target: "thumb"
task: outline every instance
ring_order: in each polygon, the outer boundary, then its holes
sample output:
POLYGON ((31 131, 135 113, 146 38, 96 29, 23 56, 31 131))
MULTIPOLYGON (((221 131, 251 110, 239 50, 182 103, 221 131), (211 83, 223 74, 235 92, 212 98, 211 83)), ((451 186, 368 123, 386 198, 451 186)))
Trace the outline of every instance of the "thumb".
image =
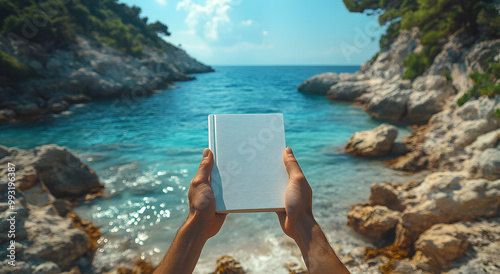
POLYGON ((294 156, 292 149, 289 147, 287 147, 284 152, 283 155, 283 159, 285 166, 290 178, 299 176, 303 176, 303 173, 297 161, 294 156))
POLYGON ((213 154, 210 149, 206 148, 203 152, 203 157, 196 175, 194 177, 192 182, 203 183, 203 182, 207 183, 209 182, 209 178, 214 163, 213 154))

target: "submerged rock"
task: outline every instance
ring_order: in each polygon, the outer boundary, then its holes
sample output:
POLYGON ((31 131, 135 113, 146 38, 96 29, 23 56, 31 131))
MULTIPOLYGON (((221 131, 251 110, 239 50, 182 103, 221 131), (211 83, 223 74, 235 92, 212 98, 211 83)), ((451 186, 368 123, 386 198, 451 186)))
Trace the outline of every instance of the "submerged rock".
POLYGON ((290 262, 283 265, 284 268, 287 269, 288 273, 291 274, 307 274, 309 273, 307 269, 304 267, 294 262, 290 262))
POLYGON ((241 274, 246 273, 241 265, 238 261, 233 258, 229 256, 223 256, 217 260, 216 270, 212 273, 215 274, 241 274))
POLYGON ((383 124, 371 130, 359 132, 356 132, 349 140, 345 148, 345 151, 350 154, 355 155, 375 157, 387 155, 391 150, 393 146, 398 133, 397 127, 387 124, 383 124))

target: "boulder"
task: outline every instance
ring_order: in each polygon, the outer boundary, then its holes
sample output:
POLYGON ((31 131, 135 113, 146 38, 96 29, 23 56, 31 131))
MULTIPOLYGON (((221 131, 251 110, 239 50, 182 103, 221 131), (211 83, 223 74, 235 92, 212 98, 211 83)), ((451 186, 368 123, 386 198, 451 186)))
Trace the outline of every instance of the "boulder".
MULTIPOLYGON (((500 273, 500 265, 491 262, 496 262, 500 253, 500 218, 490 218, 492 219, 473 222, 462 223, 467 227, 466 233, 468 237, 469 247, 464 256, 449 263, 452 268, 448 273, 458 274, 461 273, 500 273)), ((451 224, 455 226, 459 224, 451 224)))
POLYGON ((391 210, 384 206, 377 205, 371 206, 354 205, 351 208, 347 216, 348 220, 347 225, 354 229, 354 230, 367 237, 380 240, 393 230, 398 222, 400 217, 399 212, 391 210))
POLYGON ((469 168, 470 164, 470 159, 475 159, 476 155, 486 148, 493 148, 498 145, 499 136, 500 120, 494 116, 495 109, 500 108, 500 95, 489 99, 486 95, 476 99, 472 99, 460 107, 456 106, 455 102, 432 116, 428 124, 420 130, 421 136, 418 141, 418 145, 413 146, 413 151, 405 156, 397 159, 390 166, 400 169, 409 170, 419 170, 425 168, 439 169, 444 171, 449 170, 464 170, 469 168))
POLYGON ((308 79, 304 82, 299 85, 298 90, 302 92, 317 94, 326 94, 330 87, 338 82, 340 78, 338 74, 329 72, 330 73, 325 73, 314 76, 308 79))
POLYGON ((471 153, 475 151, 483 151, 488 148, 493 148, 497 146, 499 144, 500 140, 500 129, 497 129, 479 136, 474 142, 465 148, 467 152, 471 153))
POLYGON ((33 274, 33 266, 30 264, 25 262, 19 261, 16 260, 15 266, 13 266, 7 263, 11 260, 7 259, 6 259, 0 262, 0 273, 5 274, 33 274))
POLYGON ((416 78, 415 79, 412 83, 412 85, 413 89, 422 91, 429 90, 436 90, 447 87, 448 82, 445 76, 439 75, 428 75, 426 76, 420 76, 416 78))
POLYGON ((414 90, 411 94, 408 99, 407 106, 407 112, 403 115, 402 120, 413 124, 423 124, 427 123, 431 116, 437 113, 442 110, 446 103, 446 99, 452 94, 446 91, 438 90, 432 90, 420 91, 414 90))
POLYGON ((463 52, 475 41, 474 37, 465 33, 458 33, 449 37, 448 40, 441 51, 434 59, 434 60, 430 67, 427 71, 427 75, 434 75, 441 76, 444 71, 453 71, 453 65, 459 63, 463 62, 463 52))
POLYGON ((350 154, 355 155, 375 157, 387 155, 390 151, 398 134, 398 131, 396 127, 391 125, 386 124, 382 124, 374 129, 360 132, 356 132, 349 140, 345 148, 345 151, 350 154))
MULTIPOLYGON (((437 172, 427 175, 422 182, 395 186, 388 184, 377 183, 372 185, 369 203, 352 206, 348 216, 348 225, 358 232, 369 237, 377 239, 384 239, 388 232, 395 231, 394 247, 399 248, 410 248, 423 232, 436 225, 442 223, 447 224, 457 222, 474 222, 483 218, 493 218, 499 214, 500 202, 500 180, 492 181, 484 179, 469 179, 469 172, 437 172)), ((420 248, 422 257, 419 263, 423 264, 424 260, 435 261, 436 265, 442 263, 439 258, 437 262, 426 248, 420 248)), ((500 241, 500 228, 497 234, 500 241)), ((455 242, 449 240, 450 244, 455 242)))
POLYGON ((402 205, 400 200, 398 196, 400 192, 391 185, 392 184, 386 183, 372 183, 370 191, 370 197, 369 199, 370 203, 378 205, 383 205, 387 207, 392 210, 400 211, 404 211, 404 206, 402 205))
POLYGON ((428 175, 420 185, 412 189, 409 196, 413 198, 402 202, 407 207, 402 213, 402 228, 408 229, 408 236, 414 239, 421 233, 435 224, 440 223, 447 223, 459 221, 469 221, 476 220, 480 218, 491 217, 496 215, 500 206, 500 180, 493 181, 489 181, 485 179, 467 179, 467 172, 437 172, 428 175))
POLYGON ((38 173, 38 177, 55 197, 76 197, 84 195, 88 193, 95 192, 101 188, 101 184, 99 182, 96 174, 74 154, 66 148, 55 145, 45 145, 34 149, 38 159, 33 163, 38 173))
POLYGON ((458 138, 455 141, 456 146, 461 149, 475 141, 477 137, 492 130, 497 128, 499 123, 491 123, 489 119, 478 119, 476 120, 468 120, 464 121, 459 125, 457 130, 462 130, 459 132, 455 132, 458 138))
POLYGON ((290 262, 283 265, 283 267, 289 272, 287 273, 298 274, 306 274, 310 273, 308 271, 305 267, 298 264, 294 262, 290 262))
POLYGON ((61 273, 61 271, 58 265, 53 262, 46 262, 39 265, 34 269, 33 274, 57 274, 61 273))
POLYGON ((437 224, 433 226, 420 235, 418 239, 415 243, 415 250, 422 252, 422 254, 431 259, 430 263, 439 266, 447 264, 450 261, 454 260, 463 256, 469 247, 469 242, 467 238, 467 227, 461 223, 451 224, 452 225, 444 224, 437 224))
POLYGON ((489 180, 495 180, 500 179, 500 148, 488 148, 483 151, 476 157, 471 161, 471 165, 469 169, 471 174, 475 178, 485 178, 489 180))
POLYGON ((365 106, 365 111, 372 117, 376 119, 392 121, 400 121, 407 110, 407 103, 411 94, 411 90, 400 89, 398 85, 388 85, 374 92, 370 99, 367 102, 365 106))
POLYGON ((29 248, 25 250, 24 255, 27 260, 41 259, 53 262, 61 269, 69 268, 77 260, 90 252, 90 241, 85 231, 72 225, 71 220, 55 215, 47 214, 46 210, 32 210, 29 217, 26 220, 24 228, 26 229, 28 240, 32 242, 29 248))
MULTIPOLYGON (((84 164, 68 149, 54 145, 46 145, 30 150, 25 150, 0 146, 0 195, 4 201, 8 185, 7 176, 7 162, 15 163, 16 173, 16 202, 13 211, 17 212, 16 217, 16 268, 0 262, 0 273, 60 273, 75 265, 87 267, 90 263, 97 247, 97 240, 100 236, 99 230, 89 222, 83 221, 73 212, 75 198, 81 198, 102 188, 94 172, 84 164), (66 199, 56 199, 54 195, 71 196, 73 203, 66 199), (74 190, 65 190, 69 188, 74 190)), ((8 231, 9 223, 5 220, 11 215, 8 203, 0 203, 0 230, 8 231)), ((9 239, 6 234, 0 234, 0 244, 5 244, 9 239)))
POLYGON ((395 156, 403 155, 411 151, 408 145, 402 142, 398 142, 396 141, 393 146, 390 152, 391 155, 397 155, 395 156))
POLYGON ((368 91, 371 86, 370 81, 353 81, 347 82, 343 81, 335 84, 330 87, 327 93, 328 99, 332 100, 353 101, 360 96, 368 91))
POLYGON ((465 58, 465 62, 470 72, 477 70, 480 72, 484 72, 484 66, 488 60, 496 55, 498 55, 500 47, 500 39, 494 39, 496 40, 485 41, 478 43, 471 48, 467 54, 465 58))
POLYGON ((52 98, 47 101, 47 107, 46 105, 47 110, 53 112, 58 113, 68 109, 70 107, 69 103, 64 100, 60 98, 52 98))
POLYGON ((233 258, 229 256, 223 256, 217 260, 217 263, 215 271, 211 273, 214 274, 244 274, 245 272, 243 268, 239 262, 233 258))
POLYGON ((0 124, 7 123, 14 120, 16 115, 14 111, 11 109, 0 109, 0 124))

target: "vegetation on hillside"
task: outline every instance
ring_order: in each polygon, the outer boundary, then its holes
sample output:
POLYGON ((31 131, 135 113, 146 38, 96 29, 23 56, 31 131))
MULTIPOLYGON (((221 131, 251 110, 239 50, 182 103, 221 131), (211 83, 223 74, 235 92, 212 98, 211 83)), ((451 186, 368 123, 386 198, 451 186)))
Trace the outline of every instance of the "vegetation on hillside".
MULTIPOLYGON (((135 56, 140 56, 146 46, 162 50, 166 45, 159 35, 169 36, 168 27, 160 22, 148 23, 148 17, 140 17, 141 9, 135 6, 130 7, 115 0, 67 0, 63 1, 7 0, 0 0, 0 34, 5 37, 16 38, 58 47, 62 47, 73 42, 78 33, 106 43, 123 52, 135 56)), ((26 74, 26 65, 21 64, 12 56, 2 53, 2 74, 12 79, 18 79, 31 74, 26 74), (18 67, 17 71, 10 71, 8 67, 18 67)))
POLYGON ((8 78, 12 80, 18 80, 34 76, 36 75, 35 71, 30 67, 25 64, 20 62, 15 58, 0 50, 0 75, 8 78))
MULTIPOLYGON (((477 98, 483 95, 486 95, 490 97, 493 97, 500 94, 500 62, 489 62, 486 70, 482 73, 475 71, 470 74, 470 78, 473 80, 474 86, 470 90, 457 100, 457 105, 461 106, 471 98, 477 98)), ((500 118, 500 111, 498 108, 495 112, 495 115, 500 118)))
POLYGON ((31 41, 42 43, 49 41, 60 45, 73 41, 77 33, 83 34, 104 41, 122 51, 134 55, 140 55, 145 46, 161 47, 164 43, 157 34, 170 35, 167 26, 159 22, 149 24, 147 17, 140 17, 141 9, 135 6, 129 7, 124 4, 120 4, 115 0, 67 0, 63 6, 62 1, 45 1, 23 0, 12 1, 8 0, 0 0, 0 26, 1 34, 6 35, 12 33, 31 41))
POLYGON ((440 51, 448 36, 457 32, 466 32, 472 35, 481 35, 483 39, 490 39, 500 37, 500 15, 494 0, 418 0, 414 1, 406 0, 342 0, 350 12, 365 12, 369 14, 377 15, 380 25, 388 25, 387 31, 381 38, 380 43, 381 49, 387 49, 400 32, 415 27, 419 28, 421 41, 423 48, 422 52, 410 54, 403 63, 407 68, 402 77, 406 79, 413 79, 423 73, 432 63, 435 57, 440 51))

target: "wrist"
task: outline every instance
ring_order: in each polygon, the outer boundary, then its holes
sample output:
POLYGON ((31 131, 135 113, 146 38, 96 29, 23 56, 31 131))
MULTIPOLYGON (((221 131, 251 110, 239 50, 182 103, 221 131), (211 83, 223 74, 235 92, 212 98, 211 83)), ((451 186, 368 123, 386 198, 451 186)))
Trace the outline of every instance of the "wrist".
POLYGON ((205 235, 204 227, 201 220, 196 216, 191 214, 189 214, 186 220, 182 226, 181 225, 181 230, 197 243, 201 243, 204 244, 208 239, 207 235, 205 235))
POLYGON ((295 234, 293 238, 299 246, 299 248, 302 244, 310 241, 312 236, 312 233, 315 227, 319 227, 318 223, 316 221, 312 215, 307 214, 302 217, 297 219, 298 220, 294 222, 296 225, 294 229, 295 234))

